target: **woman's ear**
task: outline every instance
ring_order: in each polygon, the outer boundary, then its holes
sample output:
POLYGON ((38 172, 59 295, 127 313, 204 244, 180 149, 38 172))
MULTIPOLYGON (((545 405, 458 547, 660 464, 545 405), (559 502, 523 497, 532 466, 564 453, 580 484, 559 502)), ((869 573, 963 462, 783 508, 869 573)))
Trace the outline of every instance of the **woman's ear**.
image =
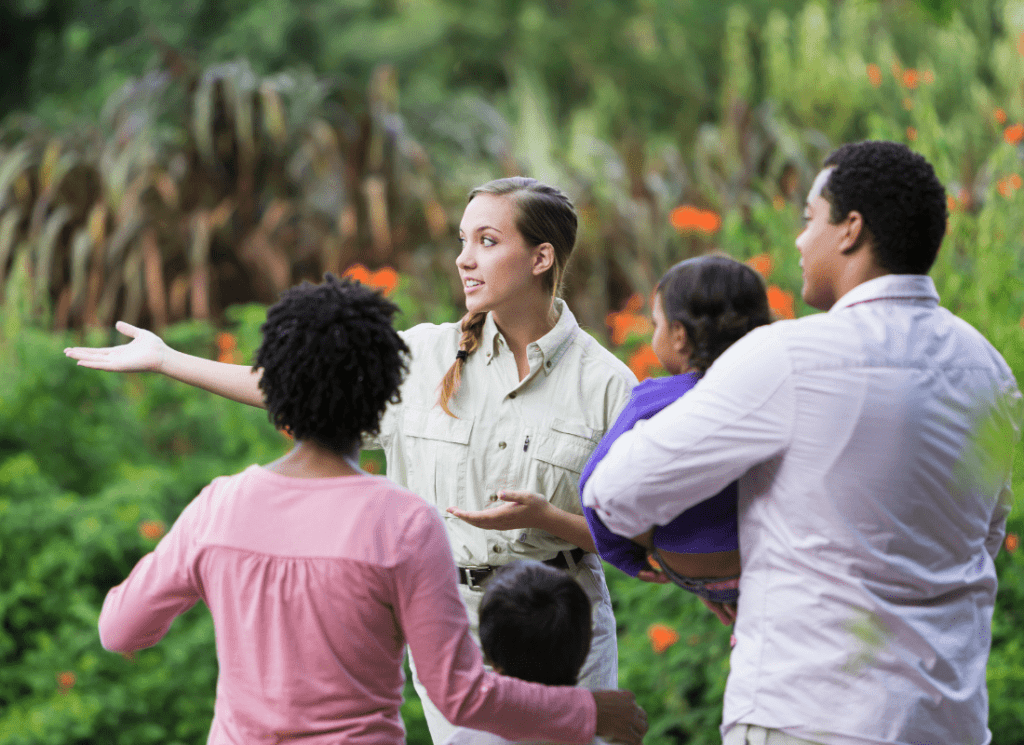
POLYGON ((535 276, 543 274, 553 267, 554 263, 554 250, 552 244, 546 242, 540 244, 533 249, 533 262, 532 271, 535 276))

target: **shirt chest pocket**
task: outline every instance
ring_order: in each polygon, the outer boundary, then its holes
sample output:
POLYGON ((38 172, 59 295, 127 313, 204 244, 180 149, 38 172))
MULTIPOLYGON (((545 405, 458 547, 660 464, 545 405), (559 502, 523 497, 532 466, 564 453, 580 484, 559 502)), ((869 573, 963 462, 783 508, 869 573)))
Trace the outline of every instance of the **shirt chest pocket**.
POLYGON ((555 419, 548 429, 538 434, 536 446, 530 448, 536 469, 536 477, 543 493, 548 496, 552 504, 562 509, 577 514, 581 513, 578 497, 578 483, 580 475, 599 439, 599 432, 585 423, 567 420, 555 419))
POLYGON ((407 470, 407 488, 443 510, 450 506, 464 507, 465 499, 471 434, 473 426, 473 419, 458 419, 448 416, 438 407, 423 409, 410 407, 405 412, 402 424, 402 432, 405 443, 405 458, 407 470))

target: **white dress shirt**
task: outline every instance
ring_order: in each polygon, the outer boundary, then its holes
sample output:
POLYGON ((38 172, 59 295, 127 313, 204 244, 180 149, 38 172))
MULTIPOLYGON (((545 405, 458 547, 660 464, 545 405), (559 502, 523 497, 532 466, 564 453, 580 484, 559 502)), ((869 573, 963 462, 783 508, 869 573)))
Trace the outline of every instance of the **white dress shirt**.
POLYGON ((982 745, 991 741, 985 675, 996 586, 994 559, 1002 542, 1010 499, 1010 470, 1024 409, 1016 381, 1002 357, 973 327, 940 307, 932 279, 923 275, 889 275, 861 284, 842 297, 828 313, 759 328, 729 348, 690 393, 618 439, 586 485, 584 499, 616 533, 632 537, 669 520, 738 478, 742 576, 731 668, 725 695, 723 734, 739 722, 771 728, 827 745, 982 745))

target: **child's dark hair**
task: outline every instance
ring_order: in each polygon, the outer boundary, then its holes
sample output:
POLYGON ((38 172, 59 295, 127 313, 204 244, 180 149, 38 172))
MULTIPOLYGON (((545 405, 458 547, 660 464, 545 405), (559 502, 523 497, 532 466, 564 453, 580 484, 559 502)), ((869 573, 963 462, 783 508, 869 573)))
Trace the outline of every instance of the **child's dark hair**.
POLYGON ((321 285, 305 282, 284 292, 278 302, 269 309, 261 330, 263 339, 255 358, 254 369, 263 368, 260 383, 271 422, 298 440, 311 440, 340 453, 358 443, 363 433, 378 434, 382 415, 388 403, 400 401, 399 386, 408 366, 408 348, 391 324, 398 307, 376 292, 348 279, 339 280, 329 272, 321 285))
POLYGON ((946 231, 948 214, 946 193, 933 168, 924 157, 899 143, 880 141, 867 141, 842 145, 825 159, 824 167, 834 167, 821 194, 830 204, 830 222, 838 223, 854 210, 860 212, 872 243, 876 261, 887 271, 897 274, 926 274, 934 262, 946 231))
POLYGON ((682 261, 668 270, 659 282, 656 290, 660 295, 663 311, 668 322, 677 321, 683 325, 691 348, 689 364, 698 371, 705 372, 728 347, 755 327, 770 323, 772 319, 765 288, 759 274, 748 266, 725 256, 708 255, 682 261))
POLYGON ((589 651, 592 631, 590 602, 580 585, 566 573, 537 561, 524 560, 514 562, 498 570, 488 582, 479 611, 479 625, 481 646, 490 663, 506 675, 528 681, 552 685, 574 685, 589 651))

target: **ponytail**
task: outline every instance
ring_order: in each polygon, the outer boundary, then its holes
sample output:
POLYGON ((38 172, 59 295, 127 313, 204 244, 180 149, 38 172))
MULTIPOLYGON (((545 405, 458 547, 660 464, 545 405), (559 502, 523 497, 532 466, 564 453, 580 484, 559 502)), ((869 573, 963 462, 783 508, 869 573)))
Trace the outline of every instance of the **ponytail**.
POLYGON ((448 405, 452 397, 456 395, 460 387, 462 370, 469 355, 476 351, 479 347, 483 332, 483 327, 487 316, 487 312, 480 312, 465 315, 461 322, 461 335, 459 343, 459 349, 455 361, 448 370, 441 382, 438 403, 444 412, 453 418, 457 418, 450 409, 448 405))

